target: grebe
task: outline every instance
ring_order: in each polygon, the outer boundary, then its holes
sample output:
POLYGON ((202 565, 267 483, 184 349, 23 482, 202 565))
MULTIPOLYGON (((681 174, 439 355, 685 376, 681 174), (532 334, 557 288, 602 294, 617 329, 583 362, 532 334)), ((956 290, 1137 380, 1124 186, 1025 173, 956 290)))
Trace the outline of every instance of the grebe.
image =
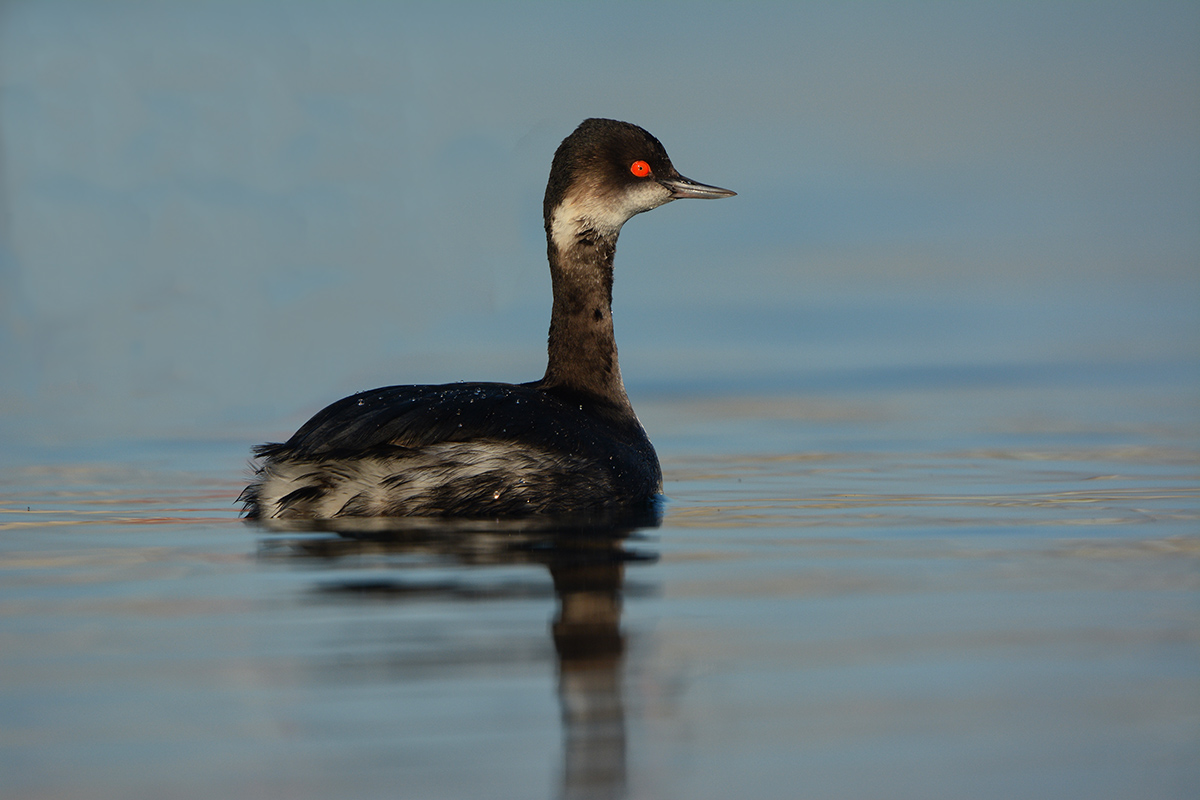
POLYGON ((658 458, 627 397, 618 365, 611 312, 614 250, 622 225, 634 215, 682 198, 724 198, 736 193, 690 180, 677 173, 660 141, 638 126, 613 120, 587 119, 559 145, 553 159, 543 207, 553 294, 546 374, 541 380, 525 384, 465 383, 384 387, 345 398, 320 411, 286 442, 255 447, 259 462, 253 482, 239 496, 247 519, 328 519, 342 517, 408 516, 474 518, 589 515, 656 502, 663 487, 658 458))

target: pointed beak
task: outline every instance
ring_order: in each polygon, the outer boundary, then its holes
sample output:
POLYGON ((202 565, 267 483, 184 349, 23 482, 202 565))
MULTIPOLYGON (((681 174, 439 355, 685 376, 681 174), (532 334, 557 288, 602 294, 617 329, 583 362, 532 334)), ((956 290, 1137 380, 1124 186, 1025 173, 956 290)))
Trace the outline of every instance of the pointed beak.
POLYGON ((682 176, 669 179, 662 179, 658 182, 672 192, 672 199, 694 198, 699 199, 714 199, 735 196, 737 192, 696 182, 682 176))

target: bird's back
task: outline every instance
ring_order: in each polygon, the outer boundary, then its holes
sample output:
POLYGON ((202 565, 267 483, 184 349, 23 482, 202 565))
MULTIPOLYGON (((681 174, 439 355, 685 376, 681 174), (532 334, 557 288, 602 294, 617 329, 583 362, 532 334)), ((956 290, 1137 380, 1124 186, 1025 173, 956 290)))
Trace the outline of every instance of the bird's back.
POLYGON ((262 461, 255 479, 242 496, 248 518, 325 518, 355 516, 441 516, 474 517, 583 514, 649 501, 661 491, 661 474, 654 450, 636 418, 621 408, 534 384, 460 383, 385 387, 344 398, 318 413, 285 443, 264 445, 256 450, 262 461))

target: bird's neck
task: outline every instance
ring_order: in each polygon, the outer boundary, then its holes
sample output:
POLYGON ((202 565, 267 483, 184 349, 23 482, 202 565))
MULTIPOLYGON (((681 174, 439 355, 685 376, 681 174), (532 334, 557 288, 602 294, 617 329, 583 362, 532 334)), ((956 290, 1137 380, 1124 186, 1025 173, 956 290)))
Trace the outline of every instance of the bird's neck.
POLYGON ((571 235, 564 235, 562 229, 548 231, 548 252, 553 288, 553 305, 548 340, 548 366, 541 385, 546 388, 559 388, 590 395, 631 411, 619 368, 611 312, 614 256, 618 231, 599 233, 580 225, 571 235))

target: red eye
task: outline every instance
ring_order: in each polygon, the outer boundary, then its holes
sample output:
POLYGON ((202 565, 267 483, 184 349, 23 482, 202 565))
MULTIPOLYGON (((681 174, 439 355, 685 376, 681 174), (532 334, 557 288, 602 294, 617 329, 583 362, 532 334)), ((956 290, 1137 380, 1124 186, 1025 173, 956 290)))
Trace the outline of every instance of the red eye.
POLYGON ((633 163, 630 168, 630 172, 635 176, 640 177, 645 177, 651 173, 651 169, 648 163, 642 160, 638 160, 633 163))

